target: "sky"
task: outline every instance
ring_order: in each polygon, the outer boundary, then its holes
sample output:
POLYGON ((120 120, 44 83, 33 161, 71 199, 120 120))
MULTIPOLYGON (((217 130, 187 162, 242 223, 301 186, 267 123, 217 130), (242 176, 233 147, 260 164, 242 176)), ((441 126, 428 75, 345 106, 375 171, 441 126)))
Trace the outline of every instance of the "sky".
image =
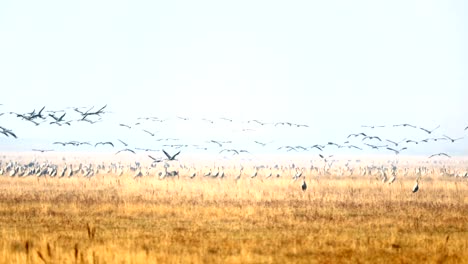
MULTIPOLYGON (((0 150, 28 150, 35 148, 67 150, 51 143, 57 140, 74 140, 91 141, 124 139, 136 146, 162 147, 136 126, 127 131, 119 123, 135 123, 138 116, 156 116, 170 120, 163 123, 143 124, 145 129, 158 132, 161 137, 176 136, 188 144, 203 143, 210 139, 235 141, 232 148, 261 152, 276 151, 278 146, 325 144, 330 141, 343 143, 349 133, 363 132, 394 140, 408 138, 421 140, 430 136, 418 129, 394 128, 392 124, 409 123, 429 129, 442 126, 433 133, 440 137, 444 134, 454 138, 466 137, 453 144, 436 142, 412 147, 406 154, 425 155, 446 151, 453 155, 468 155, 468 90, 468 22, 466 1, 196 1, 0 1, 0 105, 0 125, 18 134, 18 140, 0 134, 0 150), (56 110, 68 107, 94 107, 98 109, 105 105, 108 112, 97 125, 74 123, 69 128, 45 124, 35 126, 7 112, 27 113, 35 109, 56 110), (287 121, 310 126, 298 129, 279 126, 257 126, 246 121, 255 119, 273 123, 287 121), (269 149, 261 149, 254 141, 273 142, 269 149), (367 129, 361 125, 386 125, 386 128, 367 129), (218 121, 212 125, 202 122, 202 118, 218 121), (222 122, 219 117, 234 119, 232 123, 222 122), (190 121, 184 122, 176 116, 189 117, 190 121)), ((79 118, 79 113, 67 108, 67 117, 79 118)))

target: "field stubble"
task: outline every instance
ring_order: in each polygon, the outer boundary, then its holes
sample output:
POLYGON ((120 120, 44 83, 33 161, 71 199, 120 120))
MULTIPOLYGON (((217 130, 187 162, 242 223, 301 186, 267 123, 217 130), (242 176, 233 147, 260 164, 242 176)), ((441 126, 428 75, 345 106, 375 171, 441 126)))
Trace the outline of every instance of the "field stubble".
POLYGON ((3 263, 172 263, 176 262, 203 263, 301 263, 360 262, 383 263, 402 262, 459 263, 468 261, 468 181, 459 179, 426 177, 420 183, 420 192, 412 194, 413 179, 399 179, 391 185, 366 177, 307 177, 308 189, 304 193, 300 187, 302 182, 284 178, 257 179, 243 178, 236 182, 232 178, 218 179, 198 177, 192 180, 186 177, 160 180, 153 177, 144 177, 136 180, 129 176, 99 175, 91 179, 75 178, 0 178, 0 257, 3 263))

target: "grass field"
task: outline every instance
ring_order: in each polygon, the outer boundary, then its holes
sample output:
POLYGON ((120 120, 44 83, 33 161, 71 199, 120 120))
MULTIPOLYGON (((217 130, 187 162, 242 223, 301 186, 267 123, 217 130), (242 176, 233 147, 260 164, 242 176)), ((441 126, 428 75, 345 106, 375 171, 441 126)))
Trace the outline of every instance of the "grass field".
POLYGON ((186 177, 160 180, 153 177, 146 177, 136 180, 129 175, 98 175, 91 179, 77 178, 20 178, 0 177, 0 259, 2 263, 344 263, 468 263, 468 180, 459 178, 425 177, 420 182, 420 192, 411 193, 415 178, 400 178, 392 185, 382 183, 374 178, 357 176, 341 177, 307 177, 308 190, 304 192, 300 189, 301 181, 292 181, 289 177, 264 179, 243 178, 239 180, 203 178, 190 179, 186 177))

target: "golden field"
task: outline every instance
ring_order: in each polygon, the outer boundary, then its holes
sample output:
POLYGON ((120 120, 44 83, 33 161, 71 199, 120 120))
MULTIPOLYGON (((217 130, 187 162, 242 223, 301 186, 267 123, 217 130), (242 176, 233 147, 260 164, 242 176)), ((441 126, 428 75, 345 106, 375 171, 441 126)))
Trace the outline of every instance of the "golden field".
POLYGON ((224 179, 203 177, 201 172, 192 180, 182 173, 180 177, 162 179, 152 176, 135 179, 129 173, 121 176, 100 174, 88 179, 81 177, 49 178, 0 176, 0 263, 468 263, 468 179, 427 175, 421 178, 419 192, 411 193, 415 178, 399 176, 393 184, 384 184, 372 176, 319 176, 305 172, 308 188, 304 193, 301 189, 302 179, 294 181, 288 176, 266 179, 261 175, 252 179, 247 171, 239 181, 234 180, 236 170, 227 171, 224 179))

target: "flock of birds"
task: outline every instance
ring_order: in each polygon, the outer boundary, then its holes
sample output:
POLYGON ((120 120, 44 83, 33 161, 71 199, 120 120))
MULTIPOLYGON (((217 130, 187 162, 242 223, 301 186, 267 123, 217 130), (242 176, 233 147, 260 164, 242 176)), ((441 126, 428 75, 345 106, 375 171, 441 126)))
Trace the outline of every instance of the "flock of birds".
MULTIPOLYGON (((112 148, 122 144, 123 148, 115 152, 115 156, 121 153, 153 152, 164 154, 164 156, 154 157, 157 155, 151 153, 146 155, 151 163, 144 174, 138 161, 135 166, 129 166, 127 169, 135 172, 135 178, 150 174, 151 169, 156 167, 158 163, 163 163, 164 170, 159 172, 158 176, 162 178, 174 176, 179 176, 180 169, 187 170, 186 166, 180 165, 179 170, 167 170, 171 167, 170 162, 177 161, 177 157, 185 150, 194 149, 215 151, 221 155, 231 154, 232 156, 247 155, 252 155, 251 150, 232 147, 233 142, 229 140, 218 140, 210 139, 198 144, 179 143, 182 139, 174 138, 156 138, 158 132, 143 128, 138 128, 145 122, 157 122, 161 124, 170 120, 156 117, 140 117, 132 124, 120 123, 116 126, 129 130, 137 129, 159 144, 160 149, 131 147, 124 140, 118 139, 111 141, 90 142, 77 140, 52 142, 51 144, 66 147, 92 146, 96 148, 100 146, 112 148), (173 150, 174 154, 169 154, 164 148, 173 150)), ((310 173, 314 171, 318 174, 329 174, 335 160, 332 159, 334 155, 327 155, 323 154, 324 149, 353 149, 357 151, 363 151, 367 149, 388 151, 397 155, 407 150, 413 145, 426 144, 430 142, 441 142, 454 143, 465 138, 463 137, 456 138, 446 135, 435 135, 440 127, 426 128, 406 123, 392 125, 391 127, 401 127, 420 131, 427 137, 419 139, 411 139, 405 138, 397 140, 385 138, 372 133, 389 126, 379 125, 363 125, 362 128, 368 131, 348 134, 343 142, 334 142, 330 141, 323 144, 303 145, 280 145, 274 146, 274 141, 263 142, 258 140, 252 140, 251 144, 262 148, 273 146, 270 151, 302 152, 314 150, 324 165, 322 170, 317 167, 311 166, 310 173)), ((103 121, 103 117, 107 114, 107 105, 97 108, 72 107, 62 110, 49 110, 43 107, 38 111, 34 110, 26 113, 8 112, 0 113, 0 116, 9 115, 37 126, 43 125, 58 126, 70 126, 82 122, 93 124, 103 121), (77 118, 68 118, 73 115, 78 116, 77 118)), ((99 165, 95 166, 91 164, 85 166, 80 164, 77 169, 68 164, 58 173, 58 166, 51 164, 40 164, 34 161, 24 164, 10 161, 3 167, 0 159, 0 175, 7 173, 12 177, 19 176, 35 175, 39 177, 45 175, 62 177, 80 174, 86 177, 91 177, 103 171, 116 173, 121 176, 125 169, 121 164, 99 165)), ((253 130, 252 126, 267 127, 286 127, 299 129, 308 128, 308 124, 300 124, 289 122, 266 122, 254 119, 243 122, 251 126, 241 130, 245 132, 253 130)), ((305 168, 280 168, 276 166, 264 177, 268 178, 273 176, 280 177, 285 171, 296 170, 292 179, 297 180, 302 176, 305 168)), ((383 167, 360 167, 360 174, 365 175, 377 171, 385 183, 387 179, 387 168, 383 167)), ((0 125, 0 133, 8 138, 18 139, 18 134, 11 129, 0 125)), ((234 123, 233 119, 221 117, 217 120, 203 118, 199 121, 213 125, 218 122, 234 123)), ((225 178, 224 168, 217 168, 217 172, 213 174, 212 169, 203 176, 225 178)), ((448 153, 441 152, 431 154, 427 158, 440 157, 452 158, 448 153)), ((416 192, 420 189, 418 183, 423 170, 419 168, 417 179, 412 192, 416 192)), ((389 180, 390 185, 396 180, 396 166, 392 164, 391 169, 393 178, 389 180)), ((259 170, 269 169, 265 167, 255 167, 251 178, 257 177, 259 170)), ((178 116, 173 119, 182 122, 189 122, 191 118, 178 116)), ((41 149, 35 148, 31 150, 42 153, 54 151, 54 149, 41 149)), ((347 164, 345 170, 352 175, 355 169, 347 164)), ((193 167, 186 172, 191 171, 190 178, 194 178, 196 174, 193 167)), ((239 180, 242 175, 244 168, 242 167, 235 179, 239 180)), ((302 185, 302 190, 307 190, 305 176, 302 185)), ((467 173, 459 172, 458 176, 467 177, 467 173)), ((446 170, 440 173, 450 175, 446 170)), ((464 130, 468 130, 468 125, 464 130)))

